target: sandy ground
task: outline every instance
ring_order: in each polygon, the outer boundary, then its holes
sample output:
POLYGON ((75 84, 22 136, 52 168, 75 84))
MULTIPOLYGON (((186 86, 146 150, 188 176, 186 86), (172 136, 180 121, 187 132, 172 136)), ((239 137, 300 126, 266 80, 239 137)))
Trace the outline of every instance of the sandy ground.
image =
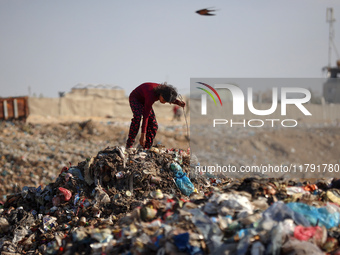
MULTIPOLYGON (((203 165, 212 165, 211 162, 221 165, 250 166, 282 166, 288 166, 297 171, 292 171, 290 177, 294 178, 305 177, 313 177, 317 178, 327 176, 333 176, 340 171, 323 171, 325 167, 321 164, 327 164, 335 166, 339 169, 340 159, 340 129, 338 125, 323 124, 309 125, 296 128, 264 129, 253 129, 249 128, 241 129, 228 129, 222 133, 204 132, 204 128, 201 129, 199 138, 191 141, 191 149, 197 156, 203 165), (320 169, 313 172, 304 169, 308 164, 316 168, 320 165, 320 169), (209 137, 210 141, 203 139, 203 137, 209 137), (304 167, 301 173, 300 166, 304 167)), ((288 176, 282 172, 272 175, 275 177, 288 176)))
MULTIPOLYGON (((27 120, 27 123, 35 125, 58 125, 62 124, 67 125, 71 123, 80 123, 90 121, 93 123, 98 131, 97 135, 93 135, 90 139, 99 140, 111 140, 115 145, 124 146, 127 138, 131 119, 131 113, 126 113, 127 118, 116 118, 88 117, 77 117, 73 116, 71 117, 65 116, 57 117, 33 115, 29 116, 27 120)), ((157 135, 153 144, 162 144, 169 148, 173 147, 174 148, 187 149, 189 146, 189 141, 187 138, 190 132, 190 119, 187 115, 187 119, 183 116, 180 120, 174 120, 171 116, 163 117, 157 115, 158 129, 157 135)), ((135 146, 138 146, 139 133, 136 139, 135 146)))

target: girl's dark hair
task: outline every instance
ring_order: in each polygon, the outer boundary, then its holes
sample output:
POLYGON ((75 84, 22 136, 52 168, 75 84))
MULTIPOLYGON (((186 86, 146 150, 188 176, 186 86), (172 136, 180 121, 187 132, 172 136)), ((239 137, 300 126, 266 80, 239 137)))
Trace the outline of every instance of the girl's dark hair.
POLYGON ((160 85, 154 88, 154 92, 155 92, 157 97, 162 96, 166 102, 173 103, 176 99, 178 94, 177 93, 177 89, 171 85, 164 84, 160 84, 160 85))

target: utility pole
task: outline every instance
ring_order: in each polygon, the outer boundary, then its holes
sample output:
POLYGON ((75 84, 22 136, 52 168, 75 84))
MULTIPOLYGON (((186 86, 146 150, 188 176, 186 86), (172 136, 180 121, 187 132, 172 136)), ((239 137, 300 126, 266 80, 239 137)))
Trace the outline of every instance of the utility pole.
POLYGON ((331 65, 331 61, 332 47, 336 53, 338 58, 339 58, 339 56, 338 52, 334 43, 334 33, 333 24, 335 21, 333 13, 333 8, 327 8, 326 13, 326 22, 329 23, 329 36, 328 53, 328 66, 330 69, 331 65))

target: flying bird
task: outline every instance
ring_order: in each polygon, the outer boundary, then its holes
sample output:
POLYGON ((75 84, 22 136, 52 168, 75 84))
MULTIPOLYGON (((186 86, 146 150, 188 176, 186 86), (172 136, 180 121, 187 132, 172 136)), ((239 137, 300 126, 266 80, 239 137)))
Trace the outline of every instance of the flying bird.
POLYGON ((210 13, 215 11, 217 10, 210 10, 206 8, 205 9, 201 9, 196 11, 197 14, 207 16, 213 16, 216 14, 210 13))

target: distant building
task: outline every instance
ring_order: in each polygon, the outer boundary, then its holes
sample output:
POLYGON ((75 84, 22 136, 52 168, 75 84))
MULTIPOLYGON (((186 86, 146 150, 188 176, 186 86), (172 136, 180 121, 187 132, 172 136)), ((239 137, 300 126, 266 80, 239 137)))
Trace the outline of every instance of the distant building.
POLYGON ((87 97, 98 97, 116 99, 121 99, 126 97, 125 94, 125 90, 118 86, 104 85, 98 84, 100 85, 94 85, 90 84, 86 85, 82 84, 77 84, 77 85, 73 87, 69 93, 64 94, 64 97, 68 98, 87 97))

